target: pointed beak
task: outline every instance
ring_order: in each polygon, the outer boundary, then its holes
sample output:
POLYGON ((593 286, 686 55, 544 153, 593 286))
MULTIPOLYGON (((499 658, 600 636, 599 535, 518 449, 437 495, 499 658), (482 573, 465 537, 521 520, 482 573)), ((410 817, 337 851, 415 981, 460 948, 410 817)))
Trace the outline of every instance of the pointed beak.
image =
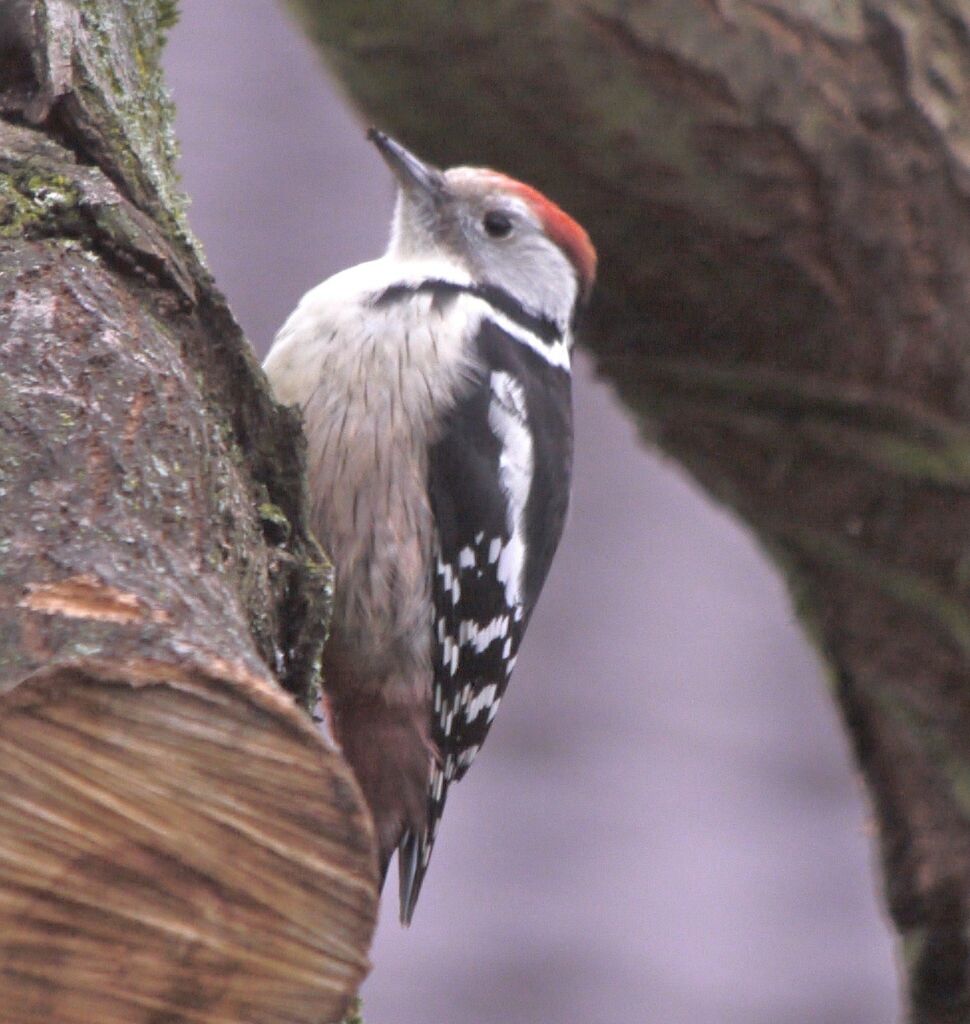
POLYGON ((370 128, 367 133, 368 139, 373 142, 405 191, 410 192, 416 191, 432 198, 438 197, 444 191, 444 178, 442 172, 431 165, 424 163, 399 143, 384 133, 374 128, 370 128))

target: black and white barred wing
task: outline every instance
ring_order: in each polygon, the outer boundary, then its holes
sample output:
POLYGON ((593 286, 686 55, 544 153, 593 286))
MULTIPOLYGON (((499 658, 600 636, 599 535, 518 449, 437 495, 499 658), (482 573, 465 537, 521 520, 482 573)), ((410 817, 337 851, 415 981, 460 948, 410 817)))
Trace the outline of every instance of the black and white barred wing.
POLYGON ((477 338, 482 371, 449 416, 429 458, 429 489, 436 526, 436 550, 431 584, 434 608, 434 663, 432 736, 441 760, 432 768, 427 833, 401 846, 402 912, 414 902, 429 857, 450 783, 462 778, 484 741, 508 683, 522 636, 558 545, 567 509, 572 452, 569 374, 486 319, 477 338))

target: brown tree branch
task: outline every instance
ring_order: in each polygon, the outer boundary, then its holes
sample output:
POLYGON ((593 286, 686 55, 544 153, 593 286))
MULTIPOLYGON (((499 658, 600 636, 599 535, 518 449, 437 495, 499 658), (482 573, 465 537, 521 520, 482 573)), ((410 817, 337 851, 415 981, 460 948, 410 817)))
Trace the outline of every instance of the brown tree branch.
POLYGON ((376 873, 370 823, 350 770, 294 701, 312 705, 328 597, 327 565, 307 532, 299 423, 270 400, 253 357, 185 231, 171 161, 169 112, 156 65, 170 3, 14 0, 0 9, 0 637, 0 1007, 10 1023, 179 1020, 320 1021, 337 1019, 361 981, 376 913, 376 873))
POLYGON ((955 0, 852 0, 836 4, 791 0, 517 0, 493 4, 290 2, 367 116, 440 163, 481 162, 535 182, 585 222, 601 252, 602 278, 583 338, 651 438, 677 457, 711 492, 743 515, 785 572, 803 621, 821 648, 877 810, 889 908, 902 936, 914 1020, 966 1021, 970 1005, 970 489, 970 12, 955 0))

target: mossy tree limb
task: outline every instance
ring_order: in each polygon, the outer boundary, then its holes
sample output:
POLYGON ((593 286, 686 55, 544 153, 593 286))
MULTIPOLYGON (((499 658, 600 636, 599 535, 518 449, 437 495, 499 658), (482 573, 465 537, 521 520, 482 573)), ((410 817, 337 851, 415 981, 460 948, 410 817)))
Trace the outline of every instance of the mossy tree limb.
POLYGON ((156 64, 170 3, 14 0, 0 7, 0 767, 0 1006, 11 1023, 173 1020, 321 1021, 337 1019, 358 987, 376 914, 375 865, 370 822, 347 764, 323 740, 304 709, 313 702, 328 602, 327 563, 307 532, 299 423, 269 399, 260 371, 184 228, 171 158, 169 111, 156 64))
POLYGON ((465 5, 429 0, 358 3, 291 0, 292 8, 367 116, 433 160, 490 164, 536 183, 582 220, 600 249, 602 275, 583 339, 649 436, 748 522, 786 573, 803 619, 821 648, 877 810, 889 908, 903 938, 913 1019, 938 1024, 967 1020, 970 1008, 970 573, 970 8, 956 0, 527 0, 465 5))

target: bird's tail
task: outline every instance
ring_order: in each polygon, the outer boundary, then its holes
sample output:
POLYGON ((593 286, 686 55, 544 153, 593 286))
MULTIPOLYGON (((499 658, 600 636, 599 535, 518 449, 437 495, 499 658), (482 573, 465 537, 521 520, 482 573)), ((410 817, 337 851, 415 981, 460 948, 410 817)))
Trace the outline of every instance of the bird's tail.
POLYGON ((441 766, 435 762, 432 769, 429 789, 426 827, 420 830, 409 829, 404 832, 397 849, 399 877, 400 922, 405 926, 410 925, 421 888, 430 860, 449 785, 441 766))
POLYGON ((412 918, 426 870, 426 866, 422 864, 425 844, 423 836, 408 829, 404 834, 398 846, 400 920, 402 925, 409 926, 412 918))

